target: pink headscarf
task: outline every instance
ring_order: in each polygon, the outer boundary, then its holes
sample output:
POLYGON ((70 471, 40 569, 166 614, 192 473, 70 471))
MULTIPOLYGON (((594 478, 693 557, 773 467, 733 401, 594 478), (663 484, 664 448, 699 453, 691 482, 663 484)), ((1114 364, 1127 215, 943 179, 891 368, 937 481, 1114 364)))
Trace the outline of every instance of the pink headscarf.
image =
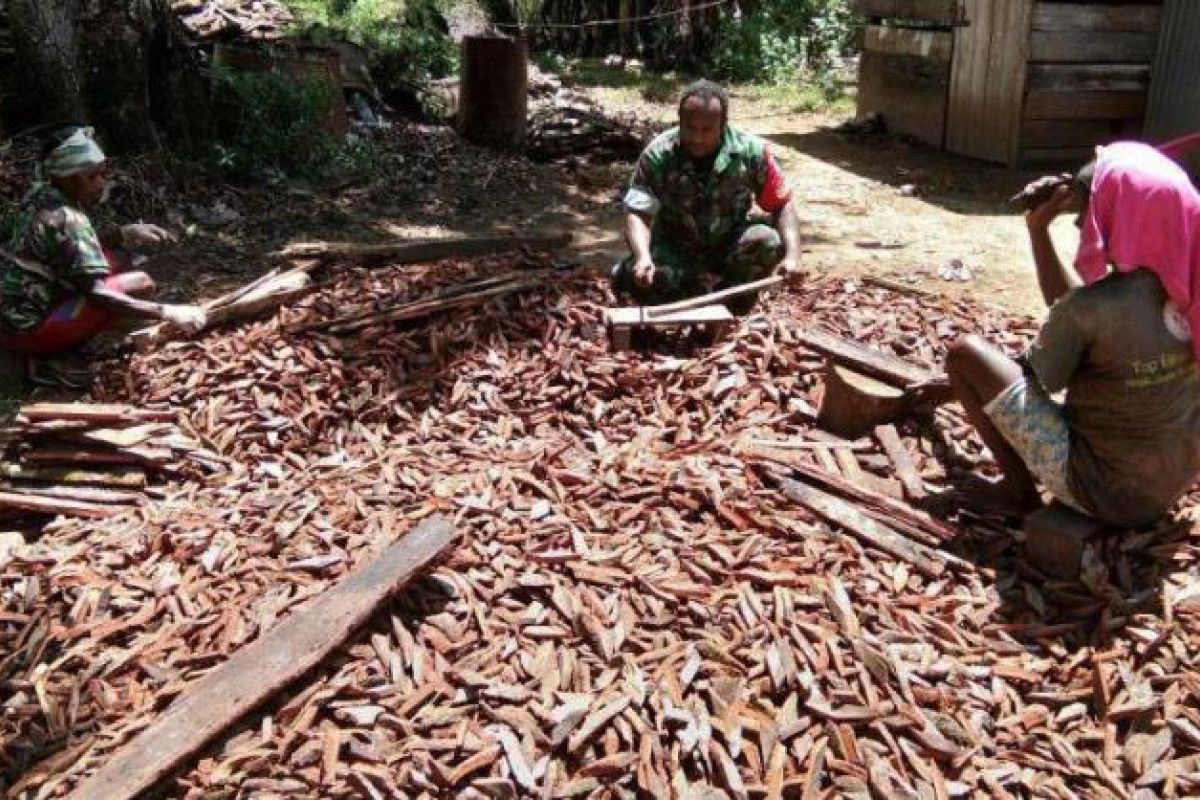
POLYGON ((1152 146, 1136 142, 1121 142, 1099 148, 1089 205, 1081 229, 1081 241, 1074 266, 1080 277, 1089 285, 1107 276, 1110 264, 1123 273, 1146 267, 1157 275, 1169 297, 1188 320, 1193 334, 1193 346, 1200 363, 1200 195, 1181 166, 1152 146))

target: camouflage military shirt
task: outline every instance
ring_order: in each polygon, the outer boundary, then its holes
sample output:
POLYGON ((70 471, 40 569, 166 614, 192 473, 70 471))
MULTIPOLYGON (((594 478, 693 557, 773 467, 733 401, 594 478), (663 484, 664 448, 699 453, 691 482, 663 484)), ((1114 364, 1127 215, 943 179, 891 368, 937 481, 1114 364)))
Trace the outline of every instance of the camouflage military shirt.
POLYGON ((749 223, 748 216, 755 201, 767 213, 777 213, 792 199, 786 181, 766 143, 760 139, 727 126, 718 152, 710 167, 699 166, 680 145, 679 128, 660 134, 642 153, 624 201, 626 210, 653 217, 652 237, 655 241, 698 256, 729 252, 749 223))
POLYGON ((52 186, 44 185, 34 189, 23 201, 7 230, 11 233, 4 245, 10 252, 43 268, 47 274, 42 277, 0 255, 0 330, 10 334, 26 333, 38 327, 61 298, 75 289, 82 291, 110 272, 98 235, 87 215, 70 205, 66 197, 52 186))

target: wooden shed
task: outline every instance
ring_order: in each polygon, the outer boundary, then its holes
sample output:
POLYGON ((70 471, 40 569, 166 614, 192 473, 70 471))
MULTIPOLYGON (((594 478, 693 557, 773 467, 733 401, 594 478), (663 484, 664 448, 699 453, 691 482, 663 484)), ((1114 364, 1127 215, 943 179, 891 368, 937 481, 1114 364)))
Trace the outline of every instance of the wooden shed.
POLYGON ((1049 2, 1045 0, 852 0, 853 7, 868 19, 859 76, 859 115, 880 112, 893 132, 905 134, 951 152, 1007 164, 1079 161, 1098 143, 1141 134, 1159 35, 1161 0, 1131 1, 1049 2))

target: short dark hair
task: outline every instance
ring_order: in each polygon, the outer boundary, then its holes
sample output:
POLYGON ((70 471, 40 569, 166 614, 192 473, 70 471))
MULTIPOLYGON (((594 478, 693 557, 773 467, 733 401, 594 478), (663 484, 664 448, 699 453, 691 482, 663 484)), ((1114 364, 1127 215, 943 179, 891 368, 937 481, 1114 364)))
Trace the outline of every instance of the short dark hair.
POLYGON ((707 106, 714 99, 718 100, 721 108, 723 123, 728 121, 729 101, 728 93, 724 87, 710 80, 702 79, 693 82, 684 88, 679 105, 679 112, 682 116, 683 109, 688 100, 695 98, 699 99, 707 106))
POLYGON ((57 149, 78 131, 86 126, 79 123, 64 123, 58 125, 43 138, 39 158, 43 161, 48 158, 53 151, 57 149))

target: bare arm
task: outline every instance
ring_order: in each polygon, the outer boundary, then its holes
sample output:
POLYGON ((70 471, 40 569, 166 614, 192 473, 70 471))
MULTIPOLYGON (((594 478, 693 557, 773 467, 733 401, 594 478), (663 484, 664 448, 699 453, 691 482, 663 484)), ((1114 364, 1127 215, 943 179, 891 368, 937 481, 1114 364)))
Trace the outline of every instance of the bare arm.
POLYGON ((1040 288, 1047 306, 1051 306, 1070 290, 1080 285, 1078 278, 1068 270, 1059 257, 1049 233, 1050 225, 1057 216, 1067 210, 1074 202, 1074 195, 1070 187, 1062 187, 1048 200, 1025 215, 1040 288))
POLYGON ((776 215, 776 224, 782 238, 785 250, 785 260, 794 260, 798 265, 802 252, 802 242, 800 218, 794 202, 790 200, 776 215))
POLYGON ((651 229, 645 218, 637 213, 629 212, 626 216, 626 240, 633 254, 635 267, 652 264, 651 249, 651 229))

